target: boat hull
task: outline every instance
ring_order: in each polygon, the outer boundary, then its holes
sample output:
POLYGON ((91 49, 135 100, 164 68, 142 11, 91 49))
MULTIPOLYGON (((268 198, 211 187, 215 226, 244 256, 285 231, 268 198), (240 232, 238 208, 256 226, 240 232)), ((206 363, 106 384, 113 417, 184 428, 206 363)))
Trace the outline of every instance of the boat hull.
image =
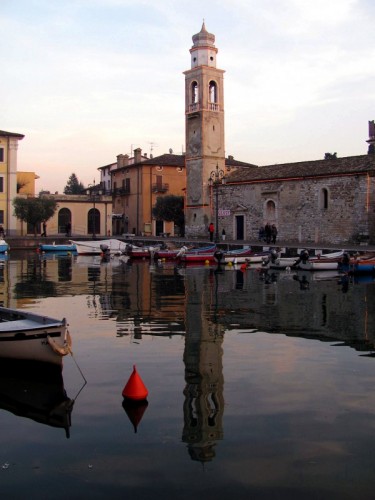
POLYGON ((76 245, 74 244, 59 244, 53 245, 55 244, 40 244, 38 248, 39 251, 42 252, 76 252, 76 245))
POLYGON ((106 246, 110 254, 120 254, 125 252, 127 248, 127 243, 114 239, 110 239, 106 240, 79 241, 71 240, 69 241, 76 246, 76 250, 79 255, 101 255, 103 252, 103 247, 106 246))
POLYGON ((58 365, 62 365, 62 357, 69 352, 66 349, 67 343, 70 338, 67 323, 65 319, 61 321, 43 316, 40 316, 22 311, 0 307, 0 358, 6 358, 22 360, 31 360, 58 365))

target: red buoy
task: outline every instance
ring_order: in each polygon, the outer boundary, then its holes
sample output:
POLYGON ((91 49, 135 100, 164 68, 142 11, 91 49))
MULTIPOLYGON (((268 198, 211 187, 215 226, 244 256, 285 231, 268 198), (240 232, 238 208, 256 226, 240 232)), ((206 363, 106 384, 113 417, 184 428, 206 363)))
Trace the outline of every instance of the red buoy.
POLYGON ((146 399, 148 395, 148 391, 137 371, 135 365, 133 365, 133 371, 131 375, 122 392, 123 397, 126 398, 139 401, 146 399))

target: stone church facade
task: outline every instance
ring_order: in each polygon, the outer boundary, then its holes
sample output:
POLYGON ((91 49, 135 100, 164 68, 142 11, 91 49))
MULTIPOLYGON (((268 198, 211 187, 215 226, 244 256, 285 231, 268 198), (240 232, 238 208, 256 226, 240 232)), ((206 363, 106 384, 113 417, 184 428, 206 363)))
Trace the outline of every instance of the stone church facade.
POLYGON ((207 226, 210 221, 214 221, 220 234, 225 230, 226 238, 242 241, 258 239, 259 229, 268 223, 277 227, 279 241, 319 244, 375 243, 375 128, 374 121, 369 122, 368 155, 340 158, 329 154, 327 159, 258 167, 249 163, 235 162, 225 158, 224 129, 224 106, 223 71, 216 68, 216 57, 215 36, 208 33, 203 23, 201 31, 193 37, 193 46, 190 50, 191 56, 191 69, 185 72, 186 166, 187 181, 185 210, 186 222, 185 235, 192 237, 207 237, 207 226), (210 182, 216 169, 225 179, 225 184, 210 182))
POLYGON ((226 214, 219 218, 220 231, 225 228, 227 237, 240 240, 258 240, 259 229, 267 223, 277 225, 279 241, 337 244, 367 242, 375 244, 375 154, 358 156, 260 167, 253 169, 238 169, 227 177, 226 185, 220 187, 219 205, 221 213, 226 214))

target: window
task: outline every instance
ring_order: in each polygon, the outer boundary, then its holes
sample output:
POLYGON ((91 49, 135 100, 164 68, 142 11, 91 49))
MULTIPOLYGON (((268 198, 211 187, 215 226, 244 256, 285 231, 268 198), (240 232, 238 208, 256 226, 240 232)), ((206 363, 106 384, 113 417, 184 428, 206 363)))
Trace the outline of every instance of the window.
POLYGON ((4 224, 4 210, 0 210, 0 224, 4 224))
POLYGON ((0 162, 4 162, 4 148, 0 147, 0 162))
POLYGON ((209 99, 210 103, 217 103, 217 87, 216 82, 212 81, 210 81, 209 86, 209 99))
POLYGON ((125 181, 125 187, 126 193, 130 193, 130 178, 126 178, 125 181))
POLYGON ((327 210, 328 208, 329 197, 329 193, 327 188, 323 188, 320 193, 320 208, 324 210, 327 210))
POLYGON ((265 211, 265 219, 270 223, 274 223, 276 218, 276 209, 275 202, 272 200, 268 200, 266 204, 265 211))
POLYGON ((192 104, 194 104, 198 103, 198 83, 195 81, 193 81, 191 87, 191 100, 192 104))
POLYGON ((0 175, 0 192, 4 192, 4 177, 1 177, 0 175))

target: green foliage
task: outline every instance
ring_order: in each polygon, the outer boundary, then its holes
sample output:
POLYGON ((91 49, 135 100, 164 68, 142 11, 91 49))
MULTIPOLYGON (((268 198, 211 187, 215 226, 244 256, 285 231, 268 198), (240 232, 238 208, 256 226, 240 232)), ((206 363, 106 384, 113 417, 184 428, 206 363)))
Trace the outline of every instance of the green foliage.
POLYGON ((54 214, 57 208, 57 203, 54 199, 46 198, 27 198, 15 197, 13 201, 14 214, 16 218, 25 222, 33 226, 35 236, 37 229, 37 225, 44 221, 48 221, 54 214))
POLYGON ((182 228, 184 224, 184 199, 182 196, 169 195, 158 197, 152 211, 153 216, 158 220, 164 220, 170 222, 174 222, 178 227, 182 228))
POLYGON ((64 189, 64 194, 82 194, 82 192, 85 188, 83 184, 79 181, 75 173, 72 173, 68 180, 67 184, 64 189))

